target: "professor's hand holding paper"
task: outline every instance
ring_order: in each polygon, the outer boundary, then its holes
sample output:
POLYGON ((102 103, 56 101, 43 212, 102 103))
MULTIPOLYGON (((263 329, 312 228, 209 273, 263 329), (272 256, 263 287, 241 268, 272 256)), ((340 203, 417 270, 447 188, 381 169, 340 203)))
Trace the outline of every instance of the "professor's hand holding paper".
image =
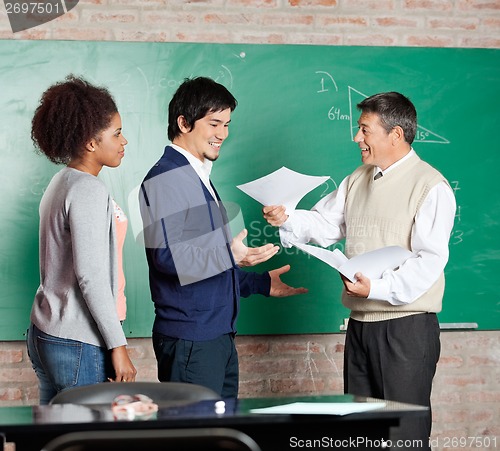
MULTIPOLYGON (((324 248, 297 242, 291 242, 290 244, 307 253, 321 260, 337 270, 341 275, 348 294, 352 296, 367 297, 370 291, 370 279, 380 279, 386 270, 394 270, 415 254, 399 246, 391 246, 374 250, 349 259, 338 249, 331 251, 324 248)), ((264 205, 262 210, 264 218, 272 226, 281 227, 287 220, 289 215, 296 207, 301 198, 310 191, 326 181, 329 177, 318 177, 303 175, 284 167, 279 170, 261 178, 237 187, 264 205)))

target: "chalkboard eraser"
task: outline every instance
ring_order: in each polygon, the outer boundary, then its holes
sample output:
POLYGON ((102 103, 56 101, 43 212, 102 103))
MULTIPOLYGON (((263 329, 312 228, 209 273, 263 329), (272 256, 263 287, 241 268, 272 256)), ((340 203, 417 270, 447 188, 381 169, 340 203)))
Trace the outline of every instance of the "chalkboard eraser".
POLYGON ((345 331, 347 330, 349 318, 345 318, 343 323, 344 324, 340 325, 340 329, 341 331, 345 331))
POLYGON ((458 330, 469 329, 476 329, 478 328, 478 324, 474 322, 465 322, 461 323, 440 323, 440 329, 443 330, 453 330, 460 329, 458 330))

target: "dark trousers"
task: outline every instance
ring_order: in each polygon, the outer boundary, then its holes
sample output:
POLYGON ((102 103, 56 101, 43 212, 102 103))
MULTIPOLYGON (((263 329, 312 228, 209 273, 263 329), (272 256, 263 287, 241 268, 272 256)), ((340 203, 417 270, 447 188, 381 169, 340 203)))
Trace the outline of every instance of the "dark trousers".
MULTIPOLYGON (((372 322, 361 322, 350 319, 346 336, 344 360, 344 391, 351 394, 421 405, 431 407, 430 399, 432 383, 440 353, 440 330, 436 315, 424 313, 386 321, 372 322)), ((427 418, 415 419, 402 419, 400 427, 391 432, 391 441, 402 440, 408 441, 404 449, 429 450, 429 440, 432 422, 430 410, 427 418)))
POLYGON ((215 391, 223 398, 236 398, 238 394, 239 374, 238 357, 233 334, 226 334, 212 340, 204 341, 191 341, 169 337, 153 332, 153 346, 158 366, 158 379, 162 382, 171 381, 192 383, 208 387, 215 391))

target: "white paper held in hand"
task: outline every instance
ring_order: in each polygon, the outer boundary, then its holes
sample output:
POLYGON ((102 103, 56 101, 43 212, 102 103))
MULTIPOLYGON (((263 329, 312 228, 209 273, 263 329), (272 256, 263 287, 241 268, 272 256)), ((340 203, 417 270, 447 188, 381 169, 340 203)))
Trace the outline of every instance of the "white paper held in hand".
POLYGON ((355 282, 354 274, 360 272, 367 277, 371 279, 380 279, 385 271, 395 269, 403 264, 408 258, 416 256, 412 252, 399 246, 390 246, 381 248, 358 255, 349 259, 338 249, 331 251, 327 249, 302 243, 293 242, 292 244, 299 249, 321 260, 337 270, 352 282, 355 282))
POLYGON ((301 199, 308 193, 319 186, 330 178, 329 176, 312 176, 299 173, 283 166, 283 167, 267 175, 250 182, 236 186, 241 190, 264 206, 277 205, 284 205, 288 212, 293 211, 296 207, 301 199))

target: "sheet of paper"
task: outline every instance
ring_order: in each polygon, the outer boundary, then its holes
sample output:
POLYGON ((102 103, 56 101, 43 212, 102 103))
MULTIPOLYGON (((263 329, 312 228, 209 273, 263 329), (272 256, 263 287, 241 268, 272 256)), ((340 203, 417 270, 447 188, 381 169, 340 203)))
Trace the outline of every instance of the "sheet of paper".
POLYGON ((382 402, 352 403, 317 403, 298 402, 290 404, 281 405, 264 408, 253 409, 249 412, 261 414, 301 414, 324 415, 344 415, 374 410, 382 408, 386 406, 386 403, 382 402))
POLYGON ((321 247, 304 244, 300 243, 292 242, 293 245, 299 249, 321 260, 336 269, 339 270, 340 267, 348 261, 348 259, 339 249, 335 249, 332 251, 321 247))
POLYGON ((354 273, 360 272, 370 279, 380 279, 384 271, 397 268, 409 258, 415 255, 412 252, 399 246, 390 246, 382 248, 362 254, 349 259, 338 249, 332 251, 315 246, 299 243, 291 243, 296 247, 328 264, 337 270, 352 282, 355 281, 354 273))
POLYGON ((284 167, 283 167, 265 176, 244 184, 236 185, 239 189, 265 206, 270 205, 284 205, 287 211, 291 211, 295 209, 301 199, 308 193, 329 179, 329 176, 313 176, 302 174, 284 167))

